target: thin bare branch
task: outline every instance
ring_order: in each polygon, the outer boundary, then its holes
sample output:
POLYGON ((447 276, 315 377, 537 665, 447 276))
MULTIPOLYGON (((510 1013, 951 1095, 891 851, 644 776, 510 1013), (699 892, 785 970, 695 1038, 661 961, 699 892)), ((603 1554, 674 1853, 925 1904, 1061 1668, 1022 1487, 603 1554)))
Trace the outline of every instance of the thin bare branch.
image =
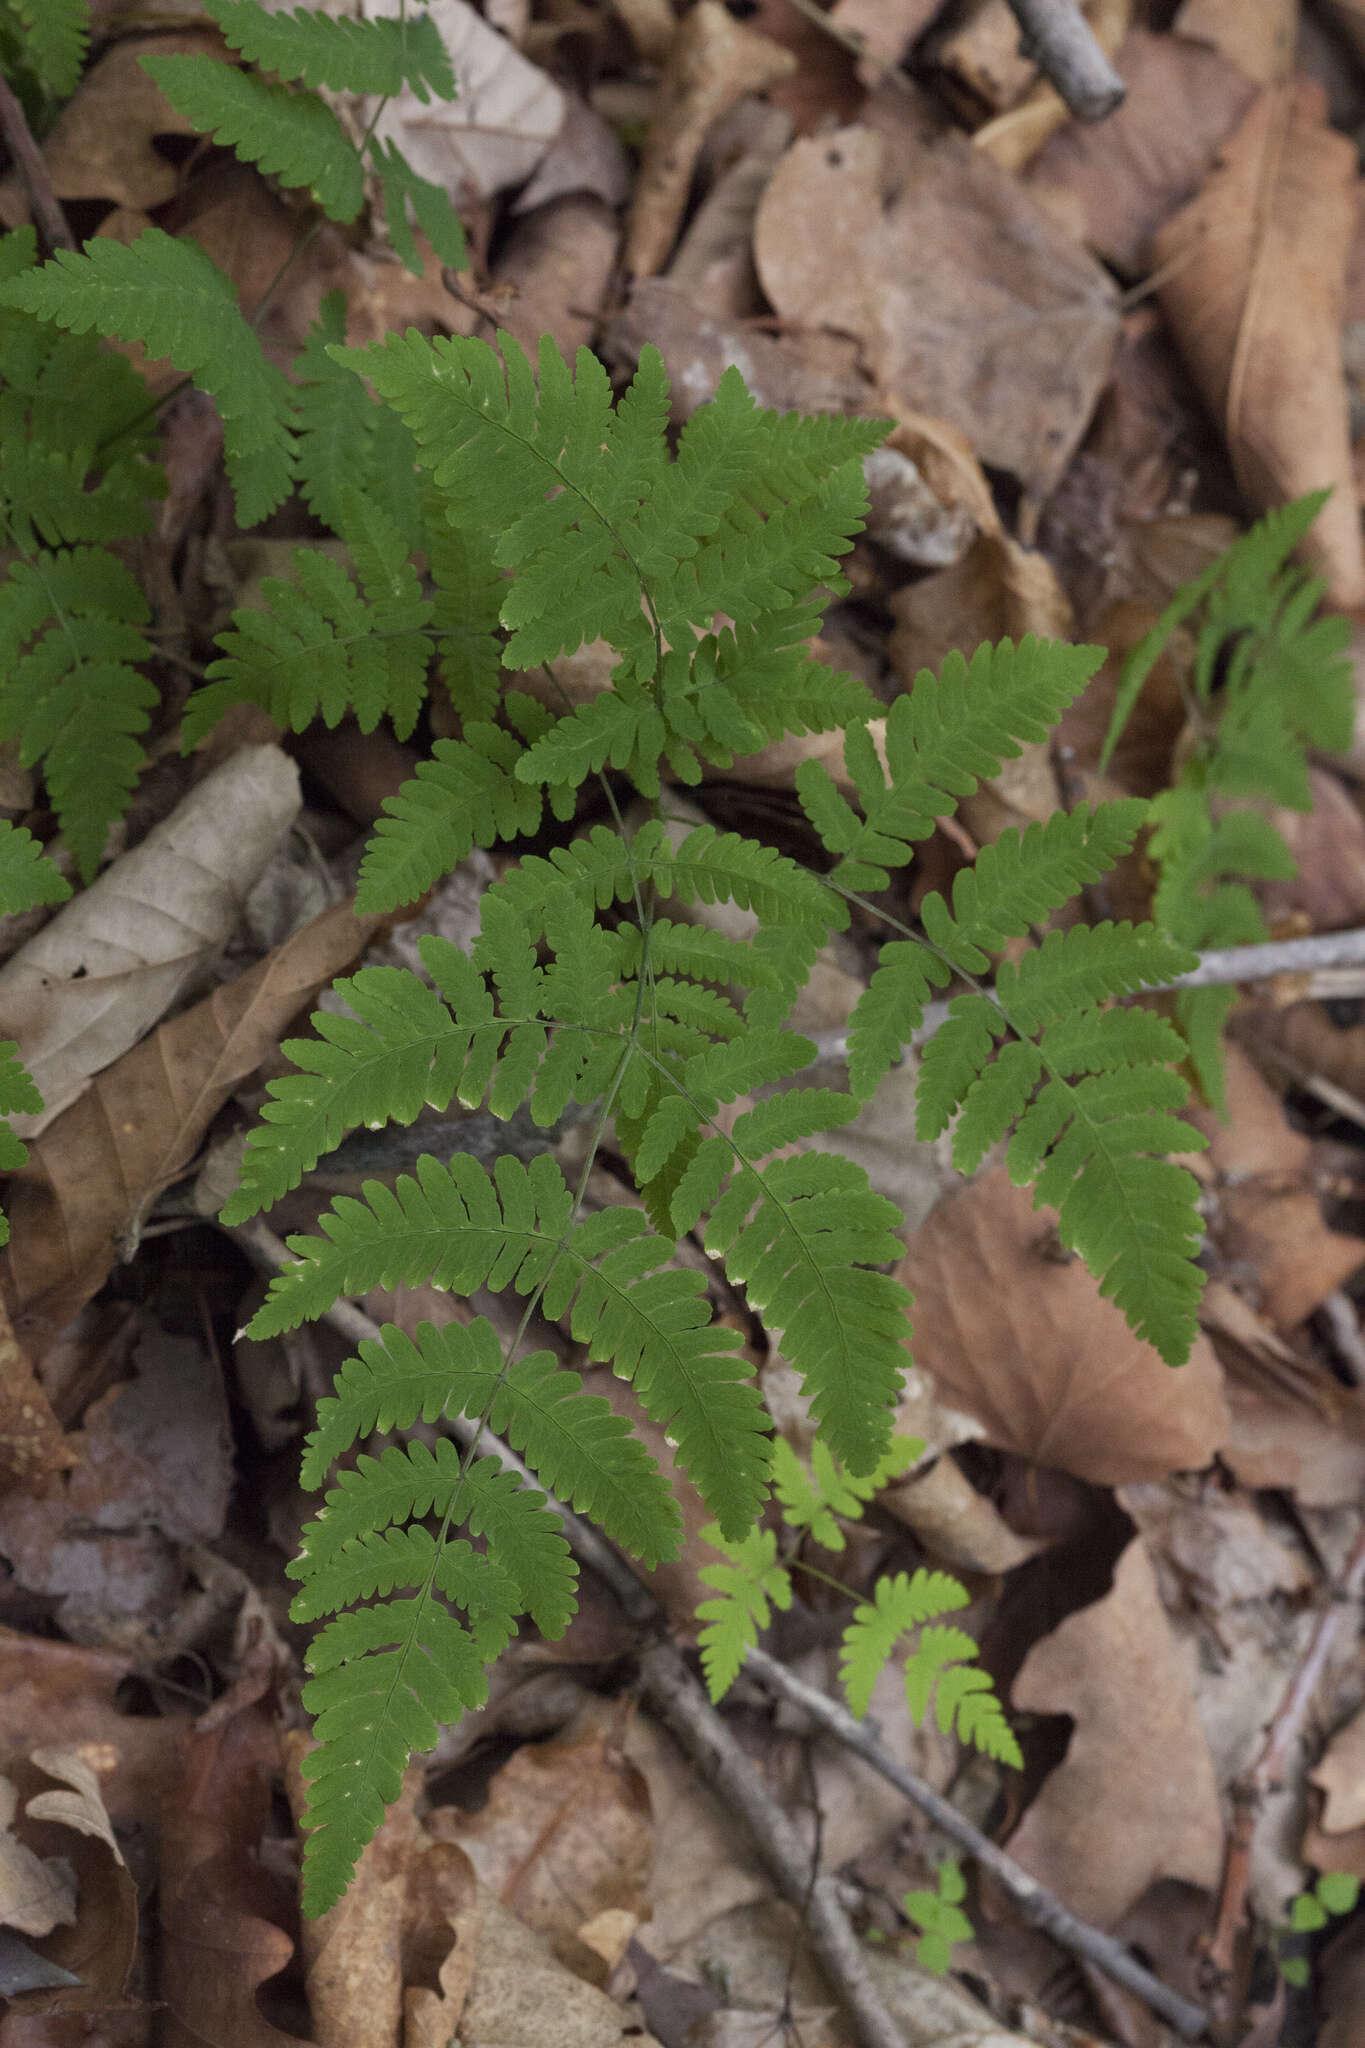
POLYGON ((46 163, 32 134, 22 105, 9 83, 0 74, 0 130, 24 185, 34 223, 41 239, 49 253, 57 249, 75 250, 76 245, 53 187, 46 163))
POLYGON ((1021 49, 1051 81, 1074 117, 1091 123, 1103 119, 1121 104, 1127 91, 1123 79, 1113 67, 1074 0, 1008 0, 1021 29, 1021 49))

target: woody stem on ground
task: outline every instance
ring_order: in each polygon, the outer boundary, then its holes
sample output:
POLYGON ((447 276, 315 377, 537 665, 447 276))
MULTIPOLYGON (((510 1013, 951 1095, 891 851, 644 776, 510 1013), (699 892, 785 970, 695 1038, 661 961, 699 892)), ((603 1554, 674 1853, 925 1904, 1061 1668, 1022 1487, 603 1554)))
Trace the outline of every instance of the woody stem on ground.
POLYGON ((46 163, 30 129, 22 104, 6 79, 0 74, 0 134, 8 148, 25 189, 35 226, 49 253, 59 249, 74 250, 76 245, 53 187, 46 163))
POLYGON ((1076 0, 1007 0, 1021 30, 1021 51, 1039 66, 1078 120, 1093 122, 1105 118, 1123 102, 1127 88, 1096 39, 1076 0))
POLYGON ((1327 1587, 1327 1598, 1283 1696, 1268 1725, 1260 1752, 1232 1786, 1233 1822, 1229 1835, 1217 1926, 1207 1951, 1207 1965, 1216 1978, 1215 1995, 1231 1980, 1237 1938, 1245 1913, 1255 1829, 1266 1798, 1279 1785, 1329 1658, 1348 1614, 1352 1614, 1365 1588, 1365 1529, 1363 1525, 1346 1561, 1327 1587))
MULTIPOLYGON (((675 1648, 661 1638, 667 1622, 661 1607, 622 1557, 593 1525, 551 1498, 573 1552, 609 1587, 632 1622, 657 1639, 638 1655, 640 1675, 651 1704, 697 1768, 699 1775, 742 1820, 783 1897, 805 1916, 812 1946, 829 1981, 854 2023, 860 2048, 904 2048, 904 2037, 872 1980, 831 1876, 811 1877, 809 1854, 792 1823, 768 1790, 675 1648)), ((1082 1921, 920 1779, 890 1758, 864 1726, 823 1694, 795 1679, 763 1652, 749 1651, 744 1669, 772 1693, 797 1705, 916 1804, 998 1879, 1028 1920, 1135 1992, 1187 2039, 1203 2033, 1208 2015, 1169 1989, 1132 1957, 1119 1941, 1082 1921)), ((260 1270, 273 1275, 292 1263, 287 1246, 257 1218, 226 1231, 260 1270)), ((445 1420, 453 1436, 485 1455, 490 1453, 526 1483, 544 1490, 518 1457, 490 1433, 459 1417, 445 1420)), ((380 1327, 354 1304, 339 1300, 321 1318, 354 1344, 380 1339, 380 1327)))

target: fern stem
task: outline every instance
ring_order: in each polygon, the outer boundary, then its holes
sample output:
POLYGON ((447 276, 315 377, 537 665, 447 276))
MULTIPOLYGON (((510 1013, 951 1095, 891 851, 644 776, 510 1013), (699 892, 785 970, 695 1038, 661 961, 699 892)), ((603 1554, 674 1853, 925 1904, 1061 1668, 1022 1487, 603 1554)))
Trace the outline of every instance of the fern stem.
POLYGON ((1171 1989, 1136 1961, 1121 1941, 1078 1918, 1056 1897, 970 1822, 950 1802, 883 1748, 869 1728, 821 1691, 798 1678, 764 1650, 749 1649, 744 1668, 774 1695, 796 1706, 869 1765, 928 1816, 1005 1889, 1025 1919, 1138 1994, 1185 2038, 1193 2040, 1203 2035, 1210 2016, 1203 2009, 1171 1989))

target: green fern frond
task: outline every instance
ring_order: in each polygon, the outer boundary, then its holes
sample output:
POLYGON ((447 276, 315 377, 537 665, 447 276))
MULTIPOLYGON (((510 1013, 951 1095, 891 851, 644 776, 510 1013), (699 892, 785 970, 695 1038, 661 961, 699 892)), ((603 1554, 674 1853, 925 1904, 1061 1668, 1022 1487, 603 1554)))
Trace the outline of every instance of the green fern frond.
POLYGON ((947 1734, 955 1728, 959 1739, 997 1760, 1022 1769, 1023 1757, 988 1673, 969 1662, 978 1655, 977 1644, 963 1631, 948 1625, 923 1628, 905 1673, 906 1698, 914 1718, 923 1721, 936 1685, 935 1712, 939 1727, 947 1734))
POLYGON ((197 244, 149 227, 129 246, 108 238, 94 239, 82 254, 59 250, 48 263, 7 280, 0 288, 0 306, 16 307, 74 333, 94 332, 145 345, 152 357, 165 357, 215 399, 223 420, 227 466, 237 494, 240 523, 255 524, 280 504, 292 485, 292 454, 286 425, 289 387, 282 374, 266 361, 256 337, 241 315, 231 283, 197 244))
POLYGON ((411 436, 392 411, 374 402, 359 379, 332 360, 328 347, 344 340, 346 320, 345 296, 340 290, 327 294, 302 349, 294 361, 293 421, 296 430, 295 451, 299 489, 311 511, 335 532, 346 538, 352 493, 382 508, 403 536, 411 553, 424 544, 425 530, 415 451, 411 436))
POLYGON ((421 1324, 413 1340, 390 1324, 377 1341, 363 1343, 337 1376, 335 1396, 319 1404, 318 1423, 304 1455, 304 1484, 317 1485, 338 1456, 372 1432, 410 1428, 419 1415, 428 1422, 447 1416, 487 1417, 488 1426, 520 1452, 547 1490, 598 1522, 608 1535, 651 1567, 679 1553, 681 1513, 658 1469, 623 1417, 617 1416, 603 1397, 584 1394, 579 1376, 561 1367, 550 1352, 535 1352, 504 1366, 498 1335, 484 1318, 476 1318, 469 1326, 421 1324))
POLYGON ((957 652, 948 655, 938 676, 921 670, 910 689, 893 703, 885 722, 885 770, 866 726, 850 726, 845 742, 845 761, 864 813, 860 821, 820 762, 803 762, 797 772, 797 791, 807 815, 831 852, 841 856, 832 878, 838 886, 864 892, 888 887, 888 870, 909 861, 914 844, 930 835, 937 818, 954 811, 960 799, 997 774, 1004 760, 1018 757, 1022 742, 1042 740, 1063 709, 1080 693, 1103 659, 1103 649, 1061 645, 1027 636, 1017 647, 1008 640, 978 649, 968 664, 957 652))
POLYGON ((792 1605, 791 1578, 785 1566, 776 1561, 776 1535, 771 1529, 751 1528, 741 1540, 730 1540, 718 1525, 710 1524, 701 1531, 704 1542, 723 1552, 726 1562, 701 1566, 697 1576, 720 1596, 700 1602, 695 1613, 701 1625, 698 1641, 705 1680, 712 1703, 718 1703, 738 1675, 747 1651, 756 1645, 758 1633, 770 1624, 772 1607, 785 1611, 792 1605))
POLYGON ((493 558, 494 537, 485 529, 454 530, 443 522, 435 527, 427 540, 428 569, 436 588, 433 628, 438 637, 439 673, 454 706, 464 720, 488 721, 494 718, 502 702, 500 609, 505 581, 493 558))
POLYGON ((8 46, 6 67, 27 71, 44 94, 57 101, 68 98, 79 81, 89 43, 90 25, 88 0, 2 0, 0 7, 0 50, 8 46))
POLYGON ((821 1438, 812 1443, 810 1468, 803 1464, 783 1437, 774 1438, 771 1486, 787 1527, 808 1535, 825 1549, 836 1552, 844 1550, 846 1540, 837 1518, 859 1519, 866 1503, 924 1454, 924 1441, 897 1433, 892 1437, 885 1453, 870 1473, 856 1477, 844 1471, 821 1438))
MULTIPOLYGON (((946 1573, 918 1568, 910 1578, 903 1571, 877 1579, 872 1603, 859 1605, 844 1634, 839 1672, 852 1712, 860 1718, 866 1714, 877 1678, 890 1659, 901 1636, 942 1614, 969 1605, 969 1596, 961 1583, 946 1573)), ((907 1670, 907 1692, 917 1719, 922 1719, 933 1678, 924 1689, 925 1701, 916 1708, 907 1670)), ((975 1644, 959 1631, 941 1632, 956 1635, 969 1647, 956 1655, 975 1655, 975 1644)), ((914 1660, 919 1684, 922 1673, 918 1657, 914 1660)))
POLYGON ((85 879, 92 877, 102 856, 109 827, 122 815, 146 757, 137 735, 146 730, 158 691, 134 664, 149 660, 152 652, 142 631, 150 613, 137 582, 113 554, 79 547, 60 554, 39 552, 32 560, 13 562, 0 589, 0 738, 18 740, 22 766, 41 764, 50 799, 85 879))
POLYGON ((457 92, 449 58, 435 21, 428 15, 358 21, 330 16, 311 8, 269 13, 253 0, 205 0, 207 12, 219 25, 228 44, 250 62, 284 80, 359 95, 394 96, 408 88, 424 106, 432 98, 453 100, 457 92))
POLYGON ((633 1384, 645 1408, 673 1434, 682 1461, 722 1525, 738 1532, 748 1527, 762 1498, 767 1468, 766 1434, 759 1399, 746 1374, 737 1333, 711 1323, 700 1274, 666 1269, 672 1245, 650 1234, 643 1217, 633 1210, 605 1211, 573 1224, 571 1196, 556 1166, 543 1156, 526 1168, 509 1155, 498 1160, 491 1177, 471 1158, 459 1154, 444 1168, 428 1155, 418 1161, 416 1179, 402 1175, 393 1189, 367 1181, 362 1201, 344 1197, 319 1219, 324 1238, 290 1239, 298 1263, 279 1274, 251 1327, 253 1335, 274 1334, 322 1312, 341 1294, 364 1293, 372 1286, 429 1283, 463 1296, 482 1286, 531 1294, 543 1287, 542 1309, 550 1317, 567 1316, 571 1334, 633 1384))
POLYGON ((306 188, 328 218, 346 224, 360 212, 364 196, 362 158, 329 108, 316 96, 200 55, 143 56, 139 62, 173 107, 200 132, 233 149, 240 160, 278 178, 285 187, 306 188))

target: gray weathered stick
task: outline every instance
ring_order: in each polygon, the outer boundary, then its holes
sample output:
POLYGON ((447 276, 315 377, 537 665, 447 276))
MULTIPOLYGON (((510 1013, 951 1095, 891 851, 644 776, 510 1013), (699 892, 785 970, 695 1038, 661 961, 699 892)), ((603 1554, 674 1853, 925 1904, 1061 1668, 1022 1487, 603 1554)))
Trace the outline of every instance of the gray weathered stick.
POLYGON ((1022 52, 1039 66, 1077 119, 1088 122, 1102 120, 1123 102, 1126 85, 1101 48, 1075 0, 1007 0, 1020 26, 1022 52))

